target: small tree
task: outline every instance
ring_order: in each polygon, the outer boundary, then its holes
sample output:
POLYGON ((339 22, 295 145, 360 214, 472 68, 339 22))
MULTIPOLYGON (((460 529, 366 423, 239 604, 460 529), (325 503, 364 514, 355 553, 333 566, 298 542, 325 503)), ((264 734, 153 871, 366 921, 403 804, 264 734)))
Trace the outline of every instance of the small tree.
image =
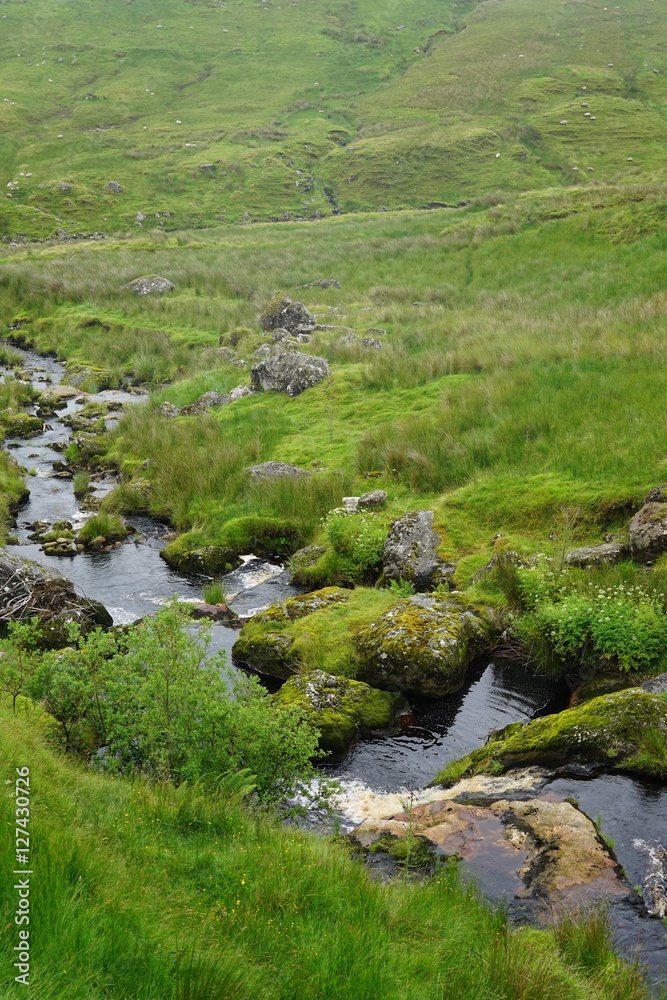
POLYGON ((8 638, 0 645, 0 689, 12 698, 13 712, 16 716, 16 704, 18 696, 27 694, 35 666, 35 652, 40 635, 38 618, 34 618, 29 621, 13 621, 8 624, 8 638))

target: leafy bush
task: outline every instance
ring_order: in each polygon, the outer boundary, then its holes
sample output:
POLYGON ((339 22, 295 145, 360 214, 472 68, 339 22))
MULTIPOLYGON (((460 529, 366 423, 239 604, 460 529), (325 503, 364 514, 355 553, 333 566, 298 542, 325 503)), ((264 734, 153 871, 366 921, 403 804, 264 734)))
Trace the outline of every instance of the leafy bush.
POLYGON ((553 672, 560 672, 586 664, 608 663, 624 671, 655 670, 663 661, 667 644, 667 619, 659 596, 641 584, 618 584, 607 586, 568 572, 555 574, 541 567, 518 571, 520 593, 528 612, 514 617, 512 631, 541 667, 553 672))

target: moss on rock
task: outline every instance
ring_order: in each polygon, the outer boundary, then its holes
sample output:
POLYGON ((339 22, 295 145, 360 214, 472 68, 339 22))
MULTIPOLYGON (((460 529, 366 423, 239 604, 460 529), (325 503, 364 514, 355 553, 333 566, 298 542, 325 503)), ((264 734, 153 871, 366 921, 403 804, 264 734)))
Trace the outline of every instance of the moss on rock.
POLYGON ((377 686, 414 692, 438 698, 458 689, 464 681, 467 668, 474 657, 491 648, 494 636, 494 627, 482 609, 459 596, 436 595, 416 595, 391 607, 378 619, 355 630, 355 640, 359 654, 360 666, 357 676, 377 686))
POLYGON ((250 632, 245 627, 234 644, 232 651, 233 659, 253 668, 260 673, 286 680, 295 672, 299 659, 292 637, 277 631, 250 632))
POLYGON ((667 697, 637 688, 632 688, 595 698, 580 706, 524 724, 515 723, 494 734, 493 739, 483 747, 449 765, 436 777, 436 782, 450 784, 462 777, 484 772, 501 773, 512 768, 530 765, 555 767, 572 762, 601 765, 610 770, 625 771, 663 778, 667 777, 667 697))
POLYGON ((43 421, 40 417, 23 412, 14 413, 4 409, 0 415, 0 420, 4 434, 10 437, 26 438, 34 436, 41 433, 43 429, 43 421))
POLYGON ((297 705, 304 710, 320 733, 320 746, 325 750, 337 754, 343 754, 359 735, 369 735, 392 727, 396 722, 398 714, 410 711, 406 701, 398 694, 374 689, 364 683, 315 670, 311 672, 297 674, 291 677, 274 697, 277 704, 283 706, 297 705))
POLYGON ((159 554, 171 567, 185 573, 208 575, 215 575, 227 573, 239 566, 241 562, 236 553, 226 546, 220 545, 210 545, 198 546, 187 535, 183 535, 168 544, 159 554))
POLYGON ((83 392, 94 393, 104 390, 118 388, 119 380, 110 370, 96 368, 89 365, 69 363, 66 368, 63 384, 71 385, 83 392))
POLYGON ((293 621, 321 610, 333 604, 350 600, 350 591, 335 587, 329 587, 310 593, 288 598, 283 602, 273 605, 254 616, 253 621, 256 623, 293 621))

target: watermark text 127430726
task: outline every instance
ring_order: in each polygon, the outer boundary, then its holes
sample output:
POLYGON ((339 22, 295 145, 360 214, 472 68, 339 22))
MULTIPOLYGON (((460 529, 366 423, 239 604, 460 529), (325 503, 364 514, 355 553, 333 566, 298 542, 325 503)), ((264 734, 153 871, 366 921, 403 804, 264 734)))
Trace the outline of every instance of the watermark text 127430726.
POLYGON ((15 868, 13 872, 15 879, 14 889, 17 894, 17 901, 14 922, 18 930, 18 939, 13 949, 15 957, 14 963, 17 973, 14 980, 29 986, 30 966, 30 880, 33 873, 30 860, 30 774, 29 767, 16 767, 15 792, 15 868))

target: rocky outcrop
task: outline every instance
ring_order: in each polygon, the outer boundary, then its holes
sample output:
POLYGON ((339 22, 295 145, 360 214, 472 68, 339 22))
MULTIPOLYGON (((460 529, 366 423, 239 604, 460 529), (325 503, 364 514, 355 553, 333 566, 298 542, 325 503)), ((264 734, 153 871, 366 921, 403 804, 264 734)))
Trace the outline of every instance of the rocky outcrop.
MULTIPOLYGON (((600 838, 593 822, 572 803, 531 798, 527 801, 502 798, 482 804, 461 802, 449 797, 414 806, 410 813, 401 811, 379 821, 365 822, 354 831, 353 837, 364 849, 383 850, 400 857, 400 852, 392 849, 392 840, 402 841, 407 837, 422 839, 437 855, 461 858, 469 863, 482 862, 487 867, 492 858, 495 874, 506 884, 513 885, 513 897, 571 909, 595 901, 629 896, 629 886, 621 882, 618 864, 600 838)), ((539 907, 538 914, 547 919, 548 909, 539 907)))
POLYGON ((278 345, 270 354, 251 367, 251 380, 255 389, 281 391, 290 396, 295 396, 320 382, 329 376, 330 370, 326 359, 298 352, 287 352, 278 345))
POLYGON ((295 674, 290 677, 275 696, 275 703, 283 707, 295 705, 303 709, 321 735, 319 741, 321 749, 338 755, 343 754, 360 735, 371 735, 395 726, 398 716, 409 714, 409 707, 401 695, 373 689, 366 684, 347 678, 334 676, 321 670, 295 674))
POLYGON ((304 328, 309 331, 315 327, 315 318, 302 302, 294 302, 287 296, 279 293, 273 297, 260 318, 260 324, 263 330, 269 332, 281 327, 291 333, 301 332, 304 328))
POLYGON ((635 515, 632 519, 629 526, 630 540, 630 553, 633 560, 637 562, 646 564, 651 563, 667 550, 667 503, 659 502, 648 502, 635 515))
POLYGON ((565 560, 567 564, 574 567, 583 568, 605 565, 614 565, 629 558, 630 550, 628 545, 620 542, 610 542, 593 546, 583 547, 572 550, 568 553, 565 560))
POLYGON ((0 549, 0 622, 38 618, 42 632, 42 643, 45 648, 61 648, 70 642, 68 626, 76 622, 84 635, 98 627, 106 629, 112 626, 113 620, 102 604, 77 594, 71 580, 54 574, 38 564, 28 560, 23 560, 0 549))
POLYGON ((309 471, 294 465, 273 461, 268 461, 263 463, 249 467, 246 471, 248 476, 254 481, 258 481, 283 477, 294 478, 298 478, 311 475, 309 471))
POLYGON ((125 287, 140 296, 152 294, 163 294, 174 290, 175 286, 169 279, 155 275, 145 275, 137 278, 128 283, 125 287))
POLYGON ((534 765, 552 768, 574 763, 594 766, 609 770, 644 774, 653 777, 667 777, 667 700, 662 696, 640 688, 628 688, 621 691, 603 695, 559 713, 536 719, 526 724, 515 723, 497 732, 486 745, 447 767, 435 780, 450 783, 462 776, 534 765))
POLYGON ((231 396, 214 391, 208 391, 201 396, 193 403, 182 408, 180 412, 185 415, 196 415, 206 413, 209 409, 228 405, 231 401, 231 396))
POLYGON ((454 569, 453 564, 447 564, 437 554, 440 538, 433 528, 434 512, 430 510, 411 511, 393 522, 384 546, 383 557, 383 572, 385 580, 403 580, 412 584, 419 591, 428 591, 450 579, 454 569))
POLYGON ((357 628, 354 637, 360 660, 357 676, 375 686, 433 697, 441 697, 458 689, 463 683, 468 665, 477 656, 491 648, 495 630, 481 610, 462 598, 436 595, 416 595, 392 606, 375 621, 357 628))

